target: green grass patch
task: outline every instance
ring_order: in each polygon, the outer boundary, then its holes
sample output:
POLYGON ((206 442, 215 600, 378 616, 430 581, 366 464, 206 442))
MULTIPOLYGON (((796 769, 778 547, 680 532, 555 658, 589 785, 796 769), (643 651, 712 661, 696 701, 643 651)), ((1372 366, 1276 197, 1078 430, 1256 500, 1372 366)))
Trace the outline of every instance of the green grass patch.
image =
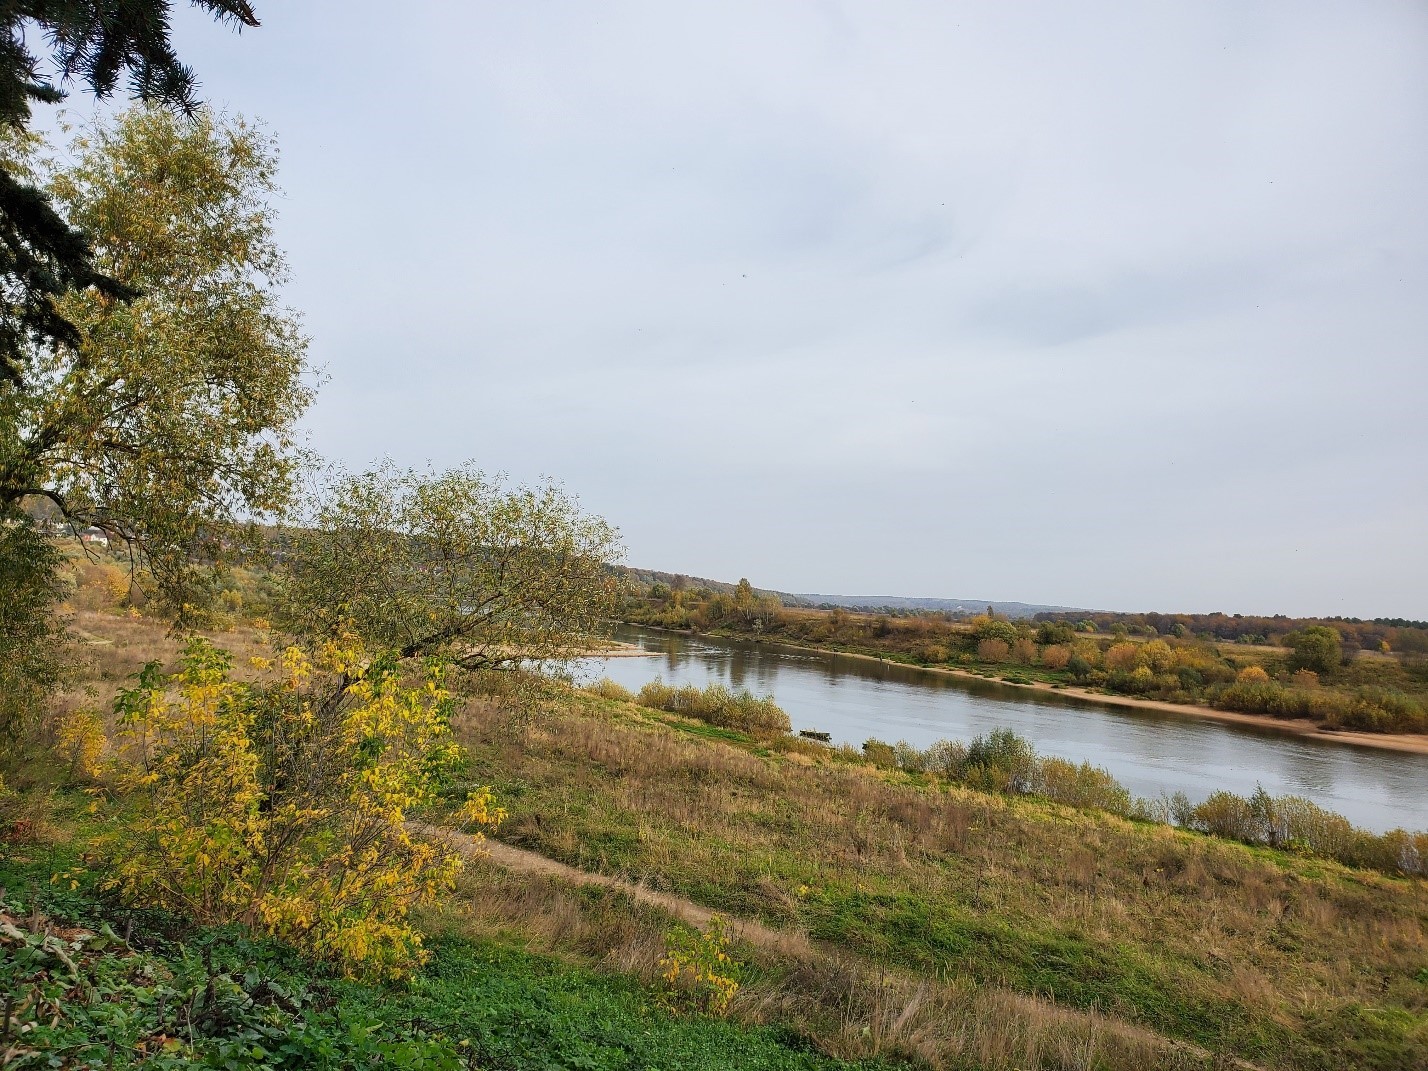
POLYGON ((827 1059, 792 1031, 668 1013, 645 987, 631 977, 587 970, 498 941, 442 936, 430 942, 431 961, 404 984, 368 984, 331 977, 276 941, 250 939, 236 929, 191 929, 175 918, 123 913, 96 893, 96 876, 83 870, 73 845, 8 851, 0 858, 0 877, 9 911, 23 927, 36 910, 43 919, 24 940, 0 936, 0 993, 25 993, 31 1000, 12 1024, 27 1026, 16 1044, 17 1065, 113 1068, 336 1069, 375 1067, 437 1071, 496 1068, 512 1071, 662 1071, 745 1068, 767 1071, 819 1071, 882 1066, 827 1059), (45 937, 54 923, 89 928, 94 936, 45 937), (127 928, 135 951, 120 936, 127 928))
POLYGON ((662 724, 683 734, 709 739, 744 745, 754 743, 753 739, 749 734, 733 729, 725 728, 701 722, 671 717, 656 719, 662 724))

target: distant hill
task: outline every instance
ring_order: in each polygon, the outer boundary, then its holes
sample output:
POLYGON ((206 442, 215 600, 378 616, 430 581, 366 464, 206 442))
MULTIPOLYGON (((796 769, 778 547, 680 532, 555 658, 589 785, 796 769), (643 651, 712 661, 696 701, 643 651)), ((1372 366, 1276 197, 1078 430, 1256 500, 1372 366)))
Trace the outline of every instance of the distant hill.
MULTIPOLYGON (((1075 613, 1091 611, 1073 607, 987 600, 882 596, 851 596, 816 594, 799 594, 756 588, 758 594, 775 596, 786 606, 829 609, 840 608, 868 611, 899 611, 926 610, 938 612, 974 614, 984 612, 989 606, 997 613, 1010 618, 1028 618, 1043 612, 1075 613)), ((653 570, 626 567, 621 570, 628 578, 643 584, 661 583, 669 586, 729 593, 735 589, 735 583, 653 570)))
POLYGON ((997 613, 1009 618, 1028 618, 1043 612, 1057 612, 1066 613, 1083 612, 1081 608, 989 600, 880 596, 848 596, 817 594, 798 594, 790 596, 781 596, 787 605, 808 606, 822 608, 842 608, 868 611, 927 610, 941 612, 973 614, 983 612, 989 607, 997 613))

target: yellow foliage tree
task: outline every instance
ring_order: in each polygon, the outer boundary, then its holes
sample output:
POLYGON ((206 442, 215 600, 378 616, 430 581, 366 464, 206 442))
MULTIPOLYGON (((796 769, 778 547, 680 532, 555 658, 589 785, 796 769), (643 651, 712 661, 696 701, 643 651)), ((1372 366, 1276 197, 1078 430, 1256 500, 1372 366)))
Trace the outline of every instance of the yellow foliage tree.
POLYGON ((1136 666, 1139 653, 1139 645, 1129 642, 1123 642, 1112 645, 1105 653, 1104 660, 1107 667, 1113 670, 1131 670, 1136 666))
POLYGON ((55 753, 69 765, 69 777, 72 781, 91 780, 97 776, 100 770, 100 760, 106 744, 106 735, 102 718, 92 710, 81 708, 64 714, 57 719, 54 726, 55 753))
POLYGON ((1048 645, 1042 649, 1040 657, 1042 665, 1051 670, 1062 670, 1070 663, 1071 651, 1066 645, 1048 645))
POLYGON ((1140 664, 1147 667, 1155 674, 1166 673, 1175 666, 1175 655, 1173 650, 1164 640, 1156 639, 1144 644, 1138 653, 1137 660, 1140 664))
MULTIPOLYGON (((351 973, 399 976, 424 959, 420 935, 408 923, 408 910, 451 887, 462 863, 452 851, 411 836, 405 824, 409 811, 432 802, 462 757, 449 732, 449 698, 437 666, 429 666, 419 683, 403 682, 392 659, 369 659, 354 645, 327 644, 310 655, 291 647, 280 658, 281 680, 261 687, 232 680, 228 655, 200 638, 189 641, 179 673, 165 678, 153 662, 117 703, 130 760, 128 783, 143 799, 136 815, 113 845, 113 884, 133 901, 180 909, 200 923, 238 922, 283 938, 351 973)), ((487 788, 470 794, 458 818, 463 824, 494 825, 504 817, 487 788)))
POLYGON ((1268 683, 1270 679, 1268 673, 1261 667, 1257 665, 1250 665, 1240 669, 1236 676, 1237 683, 1246 684, 1257 684, 1268 683))

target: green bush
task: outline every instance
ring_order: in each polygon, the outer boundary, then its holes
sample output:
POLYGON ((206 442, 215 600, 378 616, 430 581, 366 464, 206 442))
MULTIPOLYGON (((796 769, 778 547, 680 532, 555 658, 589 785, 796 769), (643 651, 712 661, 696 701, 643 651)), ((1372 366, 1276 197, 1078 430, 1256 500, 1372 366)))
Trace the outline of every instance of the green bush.
POLYGON ((1306 718, 1325 723, 1328 727, 1377 732, 1422 732, 1428 729, 1428 716, 1419 702, 1399 691, 1387 688, 1363 687, 1350 694, 1317 688, 1311 689, 1287 687, 1274 681, 1241 681, 1219 691, 1213 697, 1213 704, 1224 709, 1288 718, 1306 718))
POLYGON ((605 699, 622 702, 632 702, 636 696, 626 687, 607 678, 602 679, 588 686, 586 690, 605 699))
POLYGON ((1248 799, 1223 790, 1215 793, 1190 812, 1185 823, 1189 828, 1223 838, 1301 852, 1391 874, 1428 875, 1428 833, 1413 834, 1399 829, 1381 835, 1353 827, 1343 816, 1325 810, 1303 797, 1288 796, 1272 797, 1261 787, 1248 799))
POLYGON ((1054 757, 1047 757, 1038 760, 1030 788, 1031 792, 1057 802, 1077 807, 1102 809, 1116 814, 1127 815, 1132 811, 1131 793, 1107 771, 1084 762, 1078 765, 1067 760, 1054 757))
POLYGON ((775 702, 771 696, 756 696, 747 690, 731 691, 720 684, 712 684, 702 689, 692 685, 676 687, 667 684, 659 677, 644 686, 635 698, 640 705, 681 715, 721 727, 758 734, 785 733, 792 728, 787 714, 775 702))
POLYGON ((1037 758, 1030 742, 1008 729, 996 729, 983 736, 975 737, 969 745, 962 775, 963 779, 974 786, 1008 793, 1025 793, 1031 791, 1035 779, 1037 758))
POLYGON ((894 746, 875 739, 868 739, 862 746, 862 754, 867 761, 881 767, 890 768, 897 768, 900 764, 898 750, 894 746))

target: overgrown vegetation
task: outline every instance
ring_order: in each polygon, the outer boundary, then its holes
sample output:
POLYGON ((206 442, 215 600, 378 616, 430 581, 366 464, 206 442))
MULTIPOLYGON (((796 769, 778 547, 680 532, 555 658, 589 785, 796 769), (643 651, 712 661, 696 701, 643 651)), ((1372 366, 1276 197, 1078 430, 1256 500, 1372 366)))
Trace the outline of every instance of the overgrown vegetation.
POLYGON ((787 642, 997 676, 1012 683, 1089 689, 1160 702, 1205 705, 1244 713, 1312 720, 1326 729, 1397 733, 1428 733, 1428 630, 1414 623, 1385 624, 1301 622, 1275 618, 1269 634, 1241 634, 1245 642, 1223 643, 1217 615, 1102 615, 1070 621, 1043 614, 1044 620, 1016 621, 984 614, 964 619, 934 613, 871 614, 783 607, 774 596, 760 595, 745 581, 732 592, 674 588, 661 583, 629 590, 620 613, 630 622, 787 642))
MULTIPOLYGON (((583 695, 531 670, 581 651, 610 609, 618 534, 555 485, 514 489, 475 470, 334 472, 293 512, 297 422, 312 396, 299 320, 277 300, 286 269, 272 236, 275 146, 245 121, 140 108, 79 134, 63 167, 23 130, 25 99, 54 99, 53 86, 12 84, 0 154, 0 268, 14 300, 0 317, 0 1065, 21 1067, 836 1068, 909 1061, 934 1068, 1218 1068, 1239 1058, 1279 1067, 1400 1069, 1424 1062, 1427 904, 1423 838, 1371 838, 1301 799, 1220 795, 1155 811, 1096 769, 1041 757, 1010 732, 924 750, 870 741, 860 754, 798 742, 772 696, 651 684, 634 697, 608 682, 583 695), (525 855, 534 873, 500 870, 454 828, 501 823, 509 800, 511 840, 642 884, 603 881, 525 855), (192 630, 198 622, 235 629, 221 644, 192 630), (239 530, 253 518, 285 521, 261 533, 239 530)), ((1385 633, 1382 664, 1346 657, 1361 638, 1312 622, 1282 637, 1290 653, 1236 659, 1178 632, 1140 642, 1048 621, 1035 631, 990 616, 963 623, 920 620, 914 649, 900 623, 830 615, 822 639, 947 665, 1013 665, 1015 679, 1070 680, 1130 693, 1312 716, 1340 728, 1423 729, 1415 660, 1411 624, 1385 633)), ((41 3, 23 17, 49 29, 66 68, 104 95, 128 69, 141 95, 190 105, 190 79, 168 47, 164 12, 139 3, 94 19, 41 3)), ((808 625, 742 581, 726 594, 651 593, 642 609, 670 623, 795 636, 808 625)), ((209 10, 252 25, 246 4, 199 0, 209 10)), ((17 44, 6 70, 24 74, 34 59, 17 44)))
MULTIPOLYGON (((1071 810, 1018 793, 987 792, 1029 756, 1023 742, 1005 734, 941 756, 946 769, 978 770, 979 788, 912 768, 910 750, 891 745, 888 765, 789 737, 746 734, 634 703, 608 686, 609 699, 551 692, 535 707, 526 698, 452 699, 455 735, 471 752, 439 792, 450 808, 487 783, 510 813, 501 836, 586 868, 626 875, 697 900, 733 918, 756 916, 788 935, 763 952, 741 944, 733 954, 746 965, 728 1010, 731 1032, 705 1042, 705 1018, 685 1019, 689 1032, 637 1025, 661 999, 670 920, 618 901, 476 863, 412 919, 432 957, 399 989, 340 981, 294 959, 329 1009, 398 1026, 378 1040, 401 1041, 413 1020, 451 1041, 483 1038, 488 1060, 539 1068, 588 1051, 600 1066, 631 1067, 628 1043, 656 1064, 659 1044, 711 1065, 748 1043, 746 1027, 776 1027, 769 1066, 816 1066, 817 1055, 789 1051, 792 1027, 822 1053, 853 1059, 893 1055, 958 1068, 1213 1067, 1218 1054, 1238 1054, 1270 1067, 1410 1067, 1422 1045, 1404 1011, 1425 1006, 1418 982, 1428 911, 1420 882, 1386 879, 1266 847, 1246 847, 1085 809, 1071 810), (597 973, 575 973, 513 947, 564 956, 597 973), (1338 960, 1345 948, 1363 949, 1360 968, 1344 972, 1338 960)), ((97 687, 113 687, 151 651, 164 649, 180 672, 182 654, 153 622, 88 612, 88 634, 113 640, 93 667, 97 687)), ((44 837, 45 816, 18 804, 8 814, 44 837)), ((255 691, 273 686, 278 667, 246 669, 255 691)), ((226 644, 251 651, 253 637, 231 633, 226 644)))
POLYGON ((998 729, 969 742, 940 741, 923 750, 902 742, 892 745, 872 739, 864 743, 861 755, 877 766, 934 776, 984 791, 1036 796, 1073 807, 1098 809, 1143 822, 1171 824, 1208 835, 1312 855, 1393 875, 1428 876, 1428 831, 1413 834, 1399 828, 1380 835, 1352 826, 1347 819, 1298 796, 1272 797, 1260 787, 1250 798, 1219 790, 1197 806, 1182 793, 1155 801, 1134 797, 1104 769, 1037 754, 1031 744, 1008 729, 998 729))
POLYGON ((129 913, 96 893, 92 876, 66 848, 29 847, 0 853, 0 885, 11 891, 0 905, 0 991, 11 998, 0 1038, 0 1063, 18 1068, 51 1066, 162 1069, 194 1066, 294 1071, 383 1067, 454 1071, 488 1067, 532 1071, 577 1067, 598 1071, 674 1066, 719 1071, 732 1065, 783 1071, 814 1071, 855 1066, 821 1056, 787 1031, 660 1012, 656 990, 627 974, 593 970, 556 955, 527 952, 524 938, 506 935, 466 936, 464 899, 453 898, 445 920, 433 920, 432 959, 401 986, 331 977, 277 941, 255 940, 234 928, 192 928, 173 915, 129 913))
MULTIPOLYGON (((117 771, 119 787, 130 795, 134 814, 106 844, 111 883, 130 903, 164 907, 203 924, 233 922, 277 936, 349 973, 402 976, 423 959, 420 934, 407 923, 408 911, 449 889, 461 864, 458 856, 409 834, 405 815, 430 803, 461 756, 449 730, 449 696, 435 667, 411 687, 403 684, 392 661, 368 659, 357 646, 323 648, 314 660, 295 647, 282 652, 279 680, 258 686, 232 680, 228 656, 200 638, 189 641, 179 673, 162 678, 153 663, 117 701, 126 764, 117 771)), ((454 817, 456 824, 496 825, 502 816, 486 788, 471 791, 454 817)))
MULTIPOLYGON (((642 687, 633 700, 643 706, 676 714, 718 726, 759 735, 787 733, 792 728, 788 715, 777 705, 772 696, 756 696, 744 689, 732 691, 719 684, 711 684, 701 689, 693 685, 671 686, 657 678, 642 687)), ((620 695, 619 686, 604 681, 598 688, 607 697, 630 698, 620 695)))
MULTIPOLYGON (((674 731, 678 717, 616 700, 576 695, 547 715, 521 723, 495 707, 468 706, 456 723, 477 762, 470 777, 491 782, 511 812, 501 836, 571 863, 691 896, 714 909, 808 934, 884 968, 985 991, 1054 999, 1056 1007, 1123 1020, 1209 1051, 1271 1067, 1419 1067, 1428 1051, 1423 1018, 1428 992, 1417 977, 1428 954, 1428 884, 1305 857, 1290 850, 1242 844, 1092 810, 1072 809, 1028 796, 991 793, 796 740, 709 740, 674 731)), ((955 1066, 959 1042, 944 1035, 926 1047, 935 1066, 955 1066)), ((979 765, 994 770, 1015 744, 984 740, 979 765)), ((1009 1036, 1021 1029, 1012 1015, 995 1028, 1009 1036)), ((1163 1052, 1142 1066, 1168 1066, 1174 1061, 1163 1052)), ((1097 1056, 1104 1066, 1136 1066, 1097 1056)))

